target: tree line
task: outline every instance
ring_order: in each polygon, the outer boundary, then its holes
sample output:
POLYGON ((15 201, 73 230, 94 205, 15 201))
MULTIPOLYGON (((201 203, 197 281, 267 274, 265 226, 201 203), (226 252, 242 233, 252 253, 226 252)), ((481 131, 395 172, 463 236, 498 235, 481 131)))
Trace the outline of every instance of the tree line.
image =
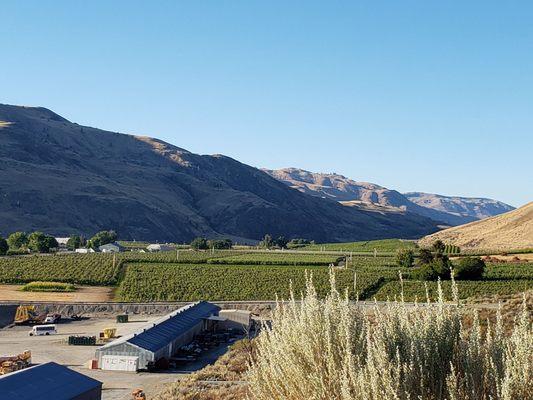
POLYGON ((440 240, 436 240, 430 248, 424 248, 419 250, 418 258, 415 263, 415 255, 412 249, 399 249, 396 256, 396 262, 399 267, 406 268, 418 267, 412 274, 415 279, 428 281, 445 280, 451 279, 452 270, 454 279, 461 280, 477 280, 482 278, 485 270, 485 262, 479 257, 463 257, 454 265, 447 254, 459 254, 460 250, 457 246, 447 245, 440 240))
MULTIPOLYGON (((29 234, 19 231, 11 234, 6 238, 0 237, 0 255, 14 255, 30 253, 48 253, 58 249, 59 245, 55 237, 47 235, 40 231, 36 231, 29 234)), ((73 251, 78 248, 87 247, 97 250, 99 246, 117 241, 117 235, 114 230, 97 232, 93 237, 87 240, 81 235, 72 235, 68 240, 66 245, 67 249, 73 251)))

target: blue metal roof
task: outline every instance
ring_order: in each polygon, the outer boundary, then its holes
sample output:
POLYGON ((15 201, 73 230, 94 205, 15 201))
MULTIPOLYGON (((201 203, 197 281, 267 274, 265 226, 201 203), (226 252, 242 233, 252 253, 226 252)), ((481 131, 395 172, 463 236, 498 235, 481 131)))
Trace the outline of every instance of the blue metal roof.
POLYGON ((127 342, 150 351, 155 352, 167 345, 176 338, 192 328, 204 319, 212 315, 218 315, 220 307, 208 302, 202 301, 179 309, 160 320, 153 323, 151 327, 146 328, 127 339, 127 342))
POLYGON ((0 377, 0 396, 2 400, 69 400, 89 391, 102 386, 101 382, 63 366, 53 362, 39 365, 8 374, 0 377))

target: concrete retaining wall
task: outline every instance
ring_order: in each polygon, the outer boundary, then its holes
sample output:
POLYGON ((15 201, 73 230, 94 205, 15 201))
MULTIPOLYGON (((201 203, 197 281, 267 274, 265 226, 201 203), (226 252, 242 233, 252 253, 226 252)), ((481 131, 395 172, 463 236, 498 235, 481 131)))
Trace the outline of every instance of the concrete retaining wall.
MULTIPOLYGON (((65 317, 70 316, 74 314, 88 316, 113 316, 119 314, 158 315, 165 315, 179 308, 191 303, 192 302, 152 303, 116 303, 112 302, 102 303, 70 303, 48 302, 4 302, 0 307, 13 310, 11 315, 6 312, 6 319, 11 318, 9 323, 6 324, 12 323, 15 313, 16 307, 21 304, 35 306, 38 313, 58 313, 65 317)), ((212 302, 218 305, 223 309, 233 309, 248 310, 254 312, 261 312, 270 309, 275 306, 275 302, 212 302)), ((0 316, 0 327, 2 327, 1 322, 1 315, 0 316)), ((0 308, 1 314, 3 314, 2 309, 0 308)))

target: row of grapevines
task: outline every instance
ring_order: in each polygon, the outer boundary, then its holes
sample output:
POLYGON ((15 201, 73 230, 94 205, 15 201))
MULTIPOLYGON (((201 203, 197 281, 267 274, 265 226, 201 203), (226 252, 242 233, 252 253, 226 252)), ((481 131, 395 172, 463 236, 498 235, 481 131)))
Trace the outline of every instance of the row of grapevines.
MULTIPOLYGON (((533 289, 533 280, 513 280, 509 281, 456 281, 460 299, 492 295, 508 295, 533 289)), ((386 283, 379 289, 375 295, 376 300, 400 299, 402 288, 405 301, 415 301, 424 302, 426 299, 426 287, 427 287, 430 299, 433 301, 438 298, 437 282, 409 281, 403 281, 403 286, 400 281, 390 281, 386 283)), ((452 299, 451 281, 445 281, 441 283, 445 297, 448 300, 452 299)))
POLYGON ((40 255, 16 257, 6 257, 0 259, 0 282, 7 283, 25 283, 33 281, 52 281, 83 284, 94 285, 114 285, 118 284, 121 266, 120 260, 116 259, 110 254, 71 254, 67 255, 40 255))
POLYGON ((328 265, 339 261, 344 258, 333 255, 307 254, 283 253, 249 253, 226 257, 209 259, 207 263, 218 264, 226 264, 259 265, 328 265))
MULTIPOLYGON (((315 266, 278 266, 236 265, 228 266, 224 265, 150 264, 129 264, 125 276, 120 286, 119 293, 120 301, 159 301, 230 300, 273 300, 276 296, 288 299, 291 283, 296 297, 305 290, 305 273, 312 273, 314 284, 319 294, 324 295, 330 291, 329 269, 315 266)), ((357 287, 354 291, 354 271, 349 269, 338 269, 334 271, 337 288, 342 291, 348 290, 351 298, 356 298, 356 290, 362 299, 377 288, 383 281, 382 276, 371 274, 361 274, 357 276, 357 287)))

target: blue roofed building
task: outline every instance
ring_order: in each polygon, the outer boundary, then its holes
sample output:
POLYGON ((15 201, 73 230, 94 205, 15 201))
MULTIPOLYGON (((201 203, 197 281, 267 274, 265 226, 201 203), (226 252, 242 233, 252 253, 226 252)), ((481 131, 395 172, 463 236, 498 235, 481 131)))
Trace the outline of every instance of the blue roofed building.
POLYGON ((175 311, 146 325, 134 333, 119 338, 99 348, 96 353, 99 368, 106 370, 135 371, 148 369, 149 364, 154 364, 163 359, 170 359, 177 351, 181 347, 190 343, 196 335, 206 329, 210 317, 218 316, 221 307, 208 302, 203 301, 190 304, 175 311))
POLYGON ((101 382, 63 366, 53 362, 50 362, 14 372, 0 377, 0 399, 6 400, 101 400, 102 384, 101 382))

